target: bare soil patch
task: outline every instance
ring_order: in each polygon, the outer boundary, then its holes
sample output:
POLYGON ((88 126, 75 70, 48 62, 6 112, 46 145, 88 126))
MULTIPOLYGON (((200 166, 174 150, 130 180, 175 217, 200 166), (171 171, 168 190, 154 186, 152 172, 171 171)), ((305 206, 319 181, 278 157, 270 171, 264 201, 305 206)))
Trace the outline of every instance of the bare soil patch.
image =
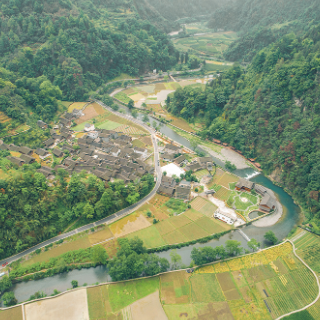
POLYGON ((25 306, 26 316, 26 320, 44 320, 42 319, 51 320, 61 319, 76 320, 89 320, 88 306, 87 299, 87 293, 86 289, 81 289, 83 290, 78 290, 61 295, 61 296, 32 303, 25 306))
POLYGON ((158 320, 166 320, 168 319, 164 311, 160 302, 159 295, 159 291, 157 291, 135 302, 131 305, 131 309, 132 319, 135 320, 151 320, 149 319, 158 320))

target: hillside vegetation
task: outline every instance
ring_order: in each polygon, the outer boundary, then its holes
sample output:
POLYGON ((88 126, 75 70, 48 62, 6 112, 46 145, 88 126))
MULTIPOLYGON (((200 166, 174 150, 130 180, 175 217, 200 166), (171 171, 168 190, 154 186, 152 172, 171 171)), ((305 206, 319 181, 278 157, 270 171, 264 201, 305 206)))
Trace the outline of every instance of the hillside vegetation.
POLYGON ((203 137, 217 138, 232 145, 243 152, 247 158, 255 158, 262 166, 265 172, 269 174, 273 172, 276 180, 292 191, 294 196, 304 207, 308 219, 313 225, 313 231, 320 233, 320 207, 319 200, 320 178, 320 105, 319 100, 320 86, 320 26, 314 26, 304 37, 298 38, 292 33, 285 36, 260 52, 255 56, 252 63, 245 72, 237 65, 215 80, 203 90, 195 87, 187 87, 183 89, 178 89, 172 97, 168 99, 168 109, 173 113, 191 121, 199 120, 206 123, 207 129, 202 132, 203 137))
POLYGON ((237 0, 237 1, 214 11, 208 23, 209 28, 220 28, 228 30, 240 31, 241 38, 232 44, 229 49, 225 54, 225 58, 232 61, 243 60, 250 61, 256 53, 264 47, 275 41, 281 36, 293 31, 297 34, 303 35, 309 27, 309 24, 315 21, 319 21, 320 15, 319 2, 316 0, 307 0, 303 1, 297 0, 268 0, 264 1, 256 0, 237 0))
POLYGON ((166 70, 177 61, 173 45, 164 33, 147 21, 141 19, 130 1, 118 1, 108 0, 103 3, 96 1, 75 1, 63 0, 39 1, 35 0, 27 1, 8 1, 4 0, 1 6, 0 62, 3 68, 0 74, 0 110, 6 113, 10 117, 23 121, 28 113, 35 113, 39 117, 45 120, 53 116, 57 108, 56 98, 71 101, 82 101, 88 98, 90 93, 95 90, 104 82, 122 73, 136 76, 152 69, 166 70))

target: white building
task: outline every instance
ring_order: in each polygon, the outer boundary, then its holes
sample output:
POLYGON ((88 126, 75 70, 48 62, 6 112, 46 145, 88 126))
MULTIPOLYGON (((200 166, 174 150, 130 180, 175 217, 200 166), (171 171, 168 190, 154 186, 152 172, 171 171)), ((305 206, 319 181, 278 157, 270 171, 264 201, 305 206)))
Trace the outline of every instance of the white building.
POLYGON ((89 132, 90 131, 94 131, 95 129, 95 128, 94 124, 92 124, 86 123, 84 129, 84 131, 89 132))
POLYGON ((232 215, 227 212, 222 211, 221 209, 217 209, 214 214, 214 216, 215 218, 227 223, 227 224, 231 225, 238 219, 235 219, 232 215))

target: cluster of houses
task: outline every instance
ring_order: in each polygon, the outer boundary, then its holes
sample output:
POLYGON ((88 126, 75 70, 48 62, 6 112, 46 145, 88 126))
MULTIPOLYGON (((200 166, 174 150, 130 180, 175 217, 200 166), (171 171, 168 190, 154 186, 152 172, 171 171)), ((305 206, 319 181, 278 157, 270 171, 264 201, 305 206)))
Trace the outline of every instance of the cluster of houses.
POLYGON ((273 194, 270 190, 262 186, 248 180, 241 178, 237 183, 235 187, 237 191, 249 191, 254 190, 258 193, 262 195, 262 198, 259 205, 259 209, 265 212, 270 212, 270 211, 275 209, 276 205, 276 199, 273 194))
POLYGON ((176 183, 176 181, 174 178, 166 176, 162 176, 161 184, 158 190, 159 193, 170 197, 174 197, 183 200, 190 200, 191 188, 191 184, 189 181, 183 180, 179 183, 176 183))
MULTIPOLYGON (((42 166, 38 171, 45 175, 47 179, 53 178, 53 174, 58 168, 65 169, 70 175, 74 172, 81 172, 84 170, 95 175, 105 181, 112 181, 116 179, 120 179, 127 183, 135 180, 148 173, 154 174, 154 167, 143 162, 148 156, 148 150, 146 149, 133 146, 131 137, 127 135, 110 130, 101 129, 95 130, 94 125, 86 124, 85 129, 87 135, 75 141, 73 137, 73 131, 69 130, 72 121, 81 115, 81 110, 75 110, 71 113, 67 113, 64 118, 61 118, 58 126, 54 127, 50 132, 51 137, 43 142, 44 147, 33 150, 27 147, 20 147, 12 144, 8 145, 3 143, 0 145, 0 149, 18 152, 22 155, 18 157, 10 156, 6 157, 13 163, 19 166, 26 164, 30 164, 36 161, 35 154, 42 160, 49 162, 46 158, 53 155, 58 158, 63 158, 61 164, 57 165, 53 168, 46 166, 42 166)), ((43 129, 47 129, 47 124, 40 120, 36 124, 43 129)))

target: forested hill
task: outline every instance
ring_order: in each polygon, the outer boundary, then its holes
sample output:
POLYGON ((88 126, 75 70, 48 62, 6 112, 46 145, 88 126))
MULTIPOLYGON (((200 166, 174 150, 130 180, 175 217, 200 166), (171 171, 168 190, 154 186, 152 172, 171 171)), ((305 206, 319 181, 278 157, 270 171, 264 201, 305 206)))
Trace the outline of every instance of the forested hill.
POLYGON ((141 17, 148 20, 153 23, 158 27, 163 29, 167 32, 180 28, 180 24, 175 22, 178 19, 188 18, 189 23, 194 18, 202 16, 208 16, 215 10, 230 3, 233 3, 237 0, 166 0, 132 0, 141 17))
POLYGON ((174 47, 164 32, 159 30, 149 22, 140 18, 135 8, 130 1, 108 0, 102 2, 94 0, 80 0, 76 1, 62 0, 9 0, 2 0, 1 11, 0 62, 5 69, 1 74, 0 101, 0 111, 9 112, 11 117, 19 113, 26 113, 25 107, 41 116, 49 117, 56 108, 47 106, 49 102, 43 101, 39 94, 39 87, 45 81, 44 87, 53 86, 52 93, 54 97, 72 101, 81 101, 85 99, 104 82, 122 73, 137 76, 148 70, 156 69, 165 70, 176 62, 174 47))
POLYGON ((221 7, 214 11, 207 25, 212 28, 221 28, 228 30, 240 31, 241 38, 233 43, 229 48, 225 55, 226 59, 235 61, 244 59, 249 62, 255 54, 264 47, 275 41, 280 37, 292 31, 302 35, 307 31, 309 23, 313 23, 319 21, 320 17, 320 6, 318 0, 263 0, 237 0, 236 2, 226 6, 221 7))
POLYGON ((286 35, 256 55, 251 64, 245 72, 237 65, 211 83, 204 92, 201 88, 191 87, 177 90, 167 103, 169 110, 173 113, 192 121, 197 118, 206 123, 207 129, 202 131, 203 138, 215 138, 227 143, 242 151, 247 158, 255 158, 257 162, 261 163, 264 171, 268 174, 272 174, 274 178, 284 186, 291 190, 294 196, 305 209, 306 214, 313 226, 313 230, 320 234, 320 205, 319 201, 320 179, 320 39, 320 26, 315 26, 303 37, 299 38, 292 34, 286 35))

